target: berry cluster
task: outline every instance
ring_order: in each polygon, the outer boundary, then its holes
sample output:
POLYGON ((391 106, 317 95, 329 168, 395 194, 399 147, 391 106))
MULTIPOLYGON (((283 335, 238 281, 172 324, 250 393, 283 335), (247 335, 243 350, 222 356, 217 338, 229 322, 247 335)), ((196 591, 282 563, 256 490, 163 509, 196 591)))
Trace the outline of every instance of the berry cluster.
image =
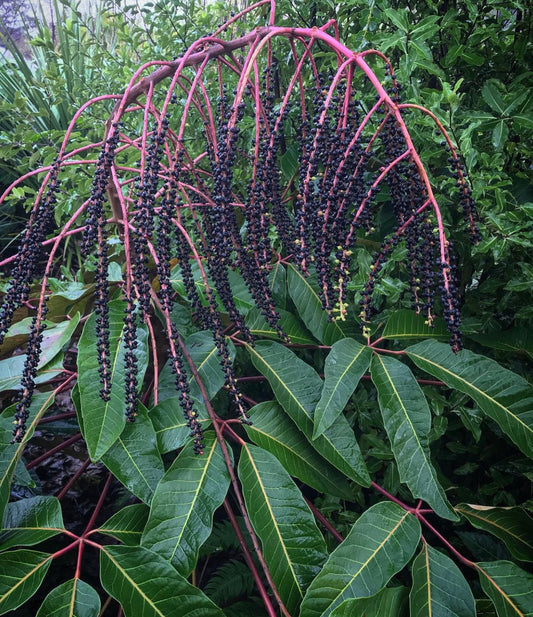
MULTIPOLYGON (((151 328, 152 304, 161 309, 175 383, 197 453, 202 451, 202 430, 190 394, 184 356, 188 357, 171 315, 176 306, 171 280, 171 265, 177 259, 191 309, 200 327, 212 332, 230 397, 243 421, 247 421, 247 410, 238 388, 225 336, 229 329, 253 346, 253 338, 236 303, 231 284, 232 270, 238 270, 267 323, 286 341, 269 284, 268 274, 274 262, 294 260, 304 274, 316 273, 322 307, 330 319, 346 319, 350 303, 348 284, 354 270, 353 248, 363 235, 372 235, 378 206, 389 210, 394 225, 376 254, 360 299, 363 328, 375 312, 375 289, 384 266, 398 245, 405 247, 412 305, 431 325, 439 302, 450 332, 453 349, 460 349, 460 319, 456 278, 441 215, 426 173, 404 122, 399 85, 385 57, 374 51, 386 64, 388 90, 379 82, 360 53, 345 57, 339 43, 320 29, 298 34, 279 29, 279 38, 287 37, 296 67, 291 72, 275 59, 279 50, 274 35, 262 46, 261 38, 270 27, 223 46, 215 37, 203 38, 161 70, 161 80, 175 71, 161 111, 156 110, 155 74, 130 85, 128 94, 116 109, 107 136, 96 163, 81 247, 84 258, 96 255, 94 307, 101 397, 109 401, 111 390, 111 366, 109 334, 108 236, 107 199, 113 184, 122 213, 121 218, 111 196, 117 222, 123 225, 127 280, 124 286, 125 406, 128 420, 136 418, 138 385, 137 329, 144 320, 151 328), (312 49, 318 39, 335 51, 336 70, 321 74, 312 49), (133 140, 119 132, 119 120, 142 109, 142 136, 133 140), (124 150, 141 152, 138 173, 128 165, 115 164, 116 153, 124 150), (195 259, 203 280, 203 294, 199 294, 192 264, 195 259), (249 44, 249 54, 241 57, 234 51, 249 44), (368 79, 359 86, 360 69, 368 79), (217 105, 212 104, 213 86, 217 94, 217 105), (138 105, 141 93, 147 94, 145 103, 138 105), (197 135, 205 135, 205 151, 197 135), (228 319, 221 318, 220 306, 224 307, 228 319), (147 128, 151 116, 155 126, 147 128)), ((27 300, 56 201, 60 160, 54 163, 28 223, 0 313, 0 344, 17 308, 27 300)), ((16 414, 15 440, 23 437, 38 364, 46 311, 45 284, 29 338, 21 395, 16 414)), ((441 125, 435 120, 444 138, 462 209, 473 240, 478 240, 477 217, 464 166, 441 125)))

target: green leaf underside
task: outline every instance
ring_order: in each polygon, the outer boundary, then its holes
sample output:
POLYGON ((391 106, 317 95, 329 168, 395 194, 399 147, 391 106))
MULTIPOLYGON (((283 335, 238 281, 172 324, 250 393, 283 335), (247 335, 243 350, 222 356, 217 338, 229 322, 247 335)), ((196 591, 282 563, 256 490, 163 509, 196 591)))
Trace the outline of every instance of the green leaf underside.
POLYGON ((318 573, 327 556, 326 546, 323 538, 315 523, 313 516, 296 485, 274 455, 253 445, 245 445, 242 450, 238 470, 243 490, 243 494, 251 521, 255 530, 262 542, 263 554, 274 582, 289 613, 298 607, 309 584, 318 573))
POLYGON ((102 457, 102 461, 121 483, 137 497, 147 504, 151 502, 156 487, 164 472, 164 466, 158 450, 155 431, 145 408, 139 403, 138 414, 134 422, 127 422, 121 434, 116 441, 102 457))
MULTIPOLYGON (((43 383, 62 372, 62 360, 58 363, 54 361, 56 357, 61 351, 63 347, 71 338, 80 320, 80 316, 78 312, 74 317, 44 330, 41 345, 41 353, 38 366, 39 373, 35 383, 43 383)), ((26 359, 26 354, 21 354, 0 361, 0 391, 2 391, 19 388, 23 370, 26 359)), ((0 354, 3 350, 0 345, 0 354)))
POLYGON ((480 562, 476 564, 483 590, 492 601, 497 611, 499 617, 531 617, 533 613, 533 576, 509 561, 495 561, 493 562, 480 562))
POLYGON ((392 587, 390 588, 385 588, 370 598, 344 600, 331 614, 331 617, 407 617, 408 601, 408 589, 404 587, 392 587))
POLYGON ((60 585, 51 591, 46 597, 38 612, 36 617, 98 617, 100 612, 101 605, 99 595, 90 585, 79 579, 72 579, 60 585))
POLYGON ((339 416, 333 425, 315 440, 312 440, 314 408, 320 397, 323 383, 316 371, 283 345, 272 341, 258 341, 254 347, 247 346, 254 366, 267 378, 277 400, 285 411, 312 444, 312 446, 334 466, 359 484, 366 486, 370 485, 370 479, 354 434, 344 416, 339 416))
MULTIPOLYGON (((305 344, 315 344, 315 340, 305 329, 293 314, 278 308, 277 310, 280 316, 279 324, 284 333, 287 335, 292 343, 305 344)), ((251 333, 255 336, 269 338, 280 339, 277 330, 268 324, 262 315, 259 309, 253 308, 248 314, 245 321, 251 333)))
POLYGON ((419 338, 436 338, 449 339, 449 334, 443 319, 435 319, 433 327, 428 325, 426 317, 411 310, 398 310, 393 313, 387 322, 381 334, 381 338, 386 339, 394 339, 399 340, 419 338))
POLYGON ((325 361, 325 378, 320 400, 317 404, 314 414, 315 428, 314 426, 313 440, 332 425, 344 409, 364 373, 368 368, 372 354, 371 349, 351 339, 347 338, 334 343, 325 361))
MULTIPOLYGON (((149 417, 154 427, 156 436, 158 449, 161 454, 175 450, 183 446, 189 437, 191 431, 187 424, 177 393, 172 398, 168 398, 158 403, 149 413, 149 417)), ((205 431, 210 422, 205 405, 199 403, 195 400, 195 407, 199 414, 199 421, 205 431)))
POLYGON ((15 609, 22 604, 34 594, 40 586, 53 558, 47 553, 24 549, 4 553, 0 555, 0 615, 15 609))
POLYGON ((0 533, 0 551, 15 546, 30 546, 41 542, 60 533, 64 528, 60 504, 56 497, 50 496, 37 496, 8 504, 5 512, 2 531, 0 533))
POLYGON ((412 567, 413 586, 410 595, 410 617, 476 617, 475 602, 472 592, 467 582, 459 569, 450 558, 429 546, 424 542, 421 551, 414 561, 412 567))
POLYGON ((345 476, 341 473, 321 456, 316 451, 298 428, 275 401, 268 401, 255 406, 249 411, 252 425, 243 425, 250 439, 260 447, 272 453, 289 473, 317 491, 331 494, 347 500, 353 499, 353 492, 345 476))
POLYGON ((347 537, 332 553, 321 571, 311 584, 302 603, 300 617, 328 617, 334 609, 345 600, 352 598, 364 598, 372 596, 382 589, 393 576, 405 566, 414 553, 420 539, 421 529, 418 520, 399 506, 390 502, 381 502, 371 507, 356 521, 347 537))
POLYGON ((101 581, 104 589, 120 603, 126 617, 224 617, 223 612, 204 595, 202 591, 190 584, 162 557, 143 547, 119 546, 106 546, 101 548, 101 581))
POLYGON ((455 509, 460 514, 466 517, 474 527, 489 532, 503 541, 516 559, 527 561, 533 561, 533 519, 523 507, 493 507, 468 504, 459 504, 455 509))
POLYGON ((533 459, 533 387, 522 377, 502 367, 494 361, 464 349, 456 355, 449 346, 435 341, 425 341, 406 349, 406 353, 420 368, 444 382, 450 387, 454 388, 470 396, 488 416, 494 420, 524 454, 533 459))
POLYGON ((431 426, 431 413, 423 393, 412 373, 406 365, 396 359, 374 354, 371 364, 371 375, 378 393, 378 399, 386 431, 391 443, 392 450, 397 463, 401 481, 406 483, 414 497, 426 501, 441 517, 457 521, 457 517, 447 500, 443 490, 436 477, 436 473, 431 463, 428 442, 428 436, 431 426))
POLYGON ((0 516, 3 518, 4 511, 10 496, 10 489, 14 474, 25 447, 31 438, 40 419, 54 400, 55 392, 41 393, 38 392, 34 395, 30 406, 26 432, 25 436, 20 443, 11 443, 13 436, 13 420, 15 412, 16 403, 3 411, 0 417, 0 516))
POLYGON ((305 325, 317 340, 325 345, 331 345, 338 340, 344 338, 350 334, 347 330, 345 323, 333 321, 329 321, 327 312, 323 310, 321 301, 317 293, 312 284, 312 279, 305 278, 294 266, 290 265, 287 268, 287 277, 289 293, 297 309, 298 313, 305 325))
POLYGON ((187 577, 196 565, 200 547, 210 535, 212 529, 214 512, 222 503, 226 495, 230 480, 221 449, 218 445, 213 432, 205 433, 205 446, 203 456, 194 454, 192 442, 186 446, 163 477, 156 490, 153 500, 149 518, 140 543, 170 561, 180 574, 187 577))
MULTIPOLYGON (((78 364, 83 370, 79 370, 78 383, 83 423, 83 432, 91 460, 96 462, 114 444, 121 434, 125 425, 125 375, 124 358, 125 350, 122 337, 124 326, 123 318, 124 303, 117 300, 109 303, 110 378, 111 386, 110 400, 106 402, 101 399, 99 392, 101 388, 95 330, 95 314, 91 315, 84 327, 79 343, 78 364)), ((148 362, 147 329, 143 324, 137 327, 137 345, 136 352, 138 363, 138 384, 141 385, 148 362)))
POLYGON ((144 504, 134 504, 123 508, 106 521, 98 530, 101 533, 114 537, 126 545, 135 546, 140 544, 142 534, 149 516, 150 508, 144 504))

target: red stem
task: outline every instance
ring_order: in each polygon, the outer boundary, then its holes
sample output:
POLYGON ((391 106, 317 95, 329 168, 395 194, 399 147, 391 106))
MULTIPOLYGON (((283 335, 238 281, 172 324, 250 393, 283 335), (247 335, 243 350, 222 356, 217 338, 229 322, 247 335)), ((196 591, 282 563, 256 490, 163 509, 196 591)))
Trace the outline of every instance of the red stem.
POLYGON ((81 433, 77 433, 66 440, 60 444, 56 446, 42 455, 33 460, 26 465, 26 468, 29 470, 33 468, 50 457, 64 448, 83 438, 81 433))
POLYGON ((276 612, 265 589, 252 557, 248 548, 244 537, 241 531, 235 515, 232 510, 227 499, 224 499, 224 507, 237 537, 246 562, 252 574, 266 609, 268 613, 269 617, 276 617, 276 612))

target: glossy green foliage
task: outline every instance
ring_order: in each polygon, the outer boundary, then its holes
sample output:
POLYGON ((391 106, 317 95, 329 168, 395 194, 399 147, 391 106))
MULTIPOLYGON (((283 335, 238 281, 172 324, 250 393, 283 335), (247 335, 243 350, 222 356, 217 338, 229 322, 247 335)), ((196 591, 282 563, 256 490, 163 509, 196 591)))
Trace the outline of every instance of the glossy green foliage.
MULTIPOLYGON (((531 374, 533 315, 533 196, 530 179, 532 152, 531 6, 525 2, 400 3, 390 0, 303 3, 280 0, 275 22, 289 26, 320 26, 336 17, 340 39, 353 51, 377 49, 390 57, 406 103, 422 103, 443 123, 458 146, 481 214, 481 242, 471 249, 464 234, 446 149, 439 145, 431 118, 413 109, 404 116, 442 209, 459 265, 465 350, 453 354, 440 305, 433 323, 411 309, 406 281, 410 276, 409 254, 400 240, 375 282, 376 312, 361 334, 358 314, 373 255, 391 235, 393 211, 387 191, 378 196, 379 214, 367 233, 360 229, 350 264, 345 320, 331 320, 323 308, 314 264, 302 273, 271 229, 276 256, 266 266, 280 326, 288 340, 266 319, 238 270, 227 274, 233 299, 256 342, 252 345, 234 328, 220 296, 215 298, 225 343, 251 422, 241 425, 232 406, 216 340, 191 304, 180 263, 173 260, 169 281, 175 293, 171 318, 181 337, 192 398, 205 434, 203 455, 196 455, 167 354, 167 323, 156 301, 148 323, 137 322, 139 412, 134 423, 125 422, 124 295, 129 266, 122 227, 108 225, 111 375, 113 383, 110 401, 100 399, 94 311, 95 262, 81 257, 77 237, 63 239, 48 285, 48 312, 27 431, 21 443, 12 443, 16 401, 40 280, 18 312, 0 350, 0 510, 0 614, 45 617, 115 617, 120 607, 126 617, 408 617, 533 617, 531 472, 533 405, 531 374), (49 488, 50 469, 64 468, 59 485, 49 488)), ((127 8, 110 0, 92 23, 79 14, 66 15, 56 37, 40 24, 30 58, 16 53, 12 62, 0 61, 0 165, 5 183, 39 165, 50 165, 72 114, 88 96, 121 91, 143 61, 168 60, 230 15, 228 3, 208 6, 192 0, 159 0, 127 8)), ((202 272, 211 250, 198 225, 206 210, 202 192, 209 183, 203 137, 190 146, 199 166, 182 174, 182 190, 196 205, 175 218, 188 232, 192 274, 204 310, 209 305, 202 272)), ((0 207, 0 246, 12 253, 42 173, 17 186, 0 207)), ((53 214, 59 229, 90 193, 89 162, 83 167, 63 165, 61 195, 53 214)), ((289 137, 281 147, 279 173, 289 188, 283 199, 292 218, 293 196, 299 189, 298 114, 288 112, 289 137)), ((114 100, 102 101, 81 115, 67 152, 100 140, 114 100)), ((244 156, 232 179, 231 194, 238 202, 252 190, 242 170, 256 144, 247 108, 239 125, 244 156)), ((219 90, 193 99, 189 126, 200 135, 211 114, 217 126, 219 90)), ((124 148, 116 168, 133 170, 152 145, 137 140, 142 120, 120 128, 137 139, 133 156, 124 148)), ((287 82, 296 56, 273 44, 272 90, 287 82)), ((317 49, 313 71, 301 73, 303 88, 311 92, 316 75, 324 75, 327 85, 337 59, 317 49)), ((241 21, 249 29, 267 24, 267 4, 241 21)), ((381 58, 366 56, 379 83, 390 84, 381 58)), ((157 292, 162 276, 150 257, 148 284, 157 292)), ((353 84, 367 102, 376 93, 355 74, 353 84)), ((196 73, 192 70, 176 91, 183 103, 196 73)), ((155 109, 164 97, 155 88, 138 96, 141 105, 148 95, 155 109)), ((121 185, 128 207, 136 209, 130 181, 121 185)), ((369 175, 384 164, 379 149, 370 161, 369 175)), ((229 26, 225 37, 241 36, 241 24, 229 26)), ((239 85, 238 70, 225 84, 230 92, 239 85)), ((74 157, 91 162, 94 151, 79 150, 74 157)), ((241 218, 239 232, 245 239, 250 223, 241 218)), ((173 156, 174 133, 164 145, 173 156)), ((160 194, 168 171, 161 167, 160 194)), ((321 168, 312 182, 320 187, 321 168)))

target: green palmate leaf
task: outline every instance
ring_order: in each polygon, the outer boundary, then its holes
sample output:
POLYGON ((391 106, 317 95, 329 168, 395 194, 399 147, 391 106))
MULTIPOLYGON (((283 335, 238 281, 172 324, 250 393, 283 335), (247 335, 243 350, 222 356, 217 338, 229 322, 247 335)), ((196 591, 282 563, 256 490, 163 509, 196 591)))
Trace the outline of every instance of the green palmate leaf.
POLYGON ((313 440, 333 424, 344 409, 364 373, 368 368, 372 354, 371 349, 351 339, 347 338, 336 342, 332 347, 325 361, 325 380, 321 396, 314 413, 314 427, 313 440))
POLYGON ((408 611, 408 589, 404 587, 393 587, 383 589, 375 595, 369 598, 347 600, 343 602, 331 613, 331 617, 407 617, 408 611))
POLYGON ((252 441, 262 448, 272 453, 289 473, 317 491, 332 494, 344 499, 353 499, 353 491, 345 477, 334 467, 321 456, 317 452, 298 428, 287 416, 276 401, 268 401, 255 406, 249 411, 252 425, 244 425, 245 430, 252 441))
MULTIPOLYGON (((283 345, 269 341, 258 341, 254 347, 247 346, 254 365, 267 379, 279 403, 309 441, 311 439, 314 426, 313 417, 314 408, 320 397, 323 383, 316 371, 283 345)), ((357 483, 368 486, 371 482, 353 431, 342 414, 329 429, 312 442, 313 447, 333 465, 357 483)))
POLYGON ((464 349, 456 355, 449 346, 435 341, 425 341, 406 349, 406 353, 420 368, 474 399, 484 413, 496 421, 501 428, 526 455, 533 459, 533 388, 525 379, 502 367, 494 361, 464 349))
POLYGON ((46 597, 38 612, 36 617, 99 617, 101 605, 99 596, 95 589, 80 579, 76 578, 65 582, 51 591, 46 597))
POLYGON ((469 504, 460 504, 455 508, 458 513, 466 517, 472 525, 479 529, 489 532, 502 540, 515 558, 525 561, 533 561, 533 519, 523 507, 493 507, 469 504))
POLYGON ((332 553, 321 571, 309 587, 301 607, 301 617, 327 617, 345 600, 352 598, 366 598, 374 595, 384 587, 394 574, 403 568, 413 555, 421 535, 420 525, 417 519, 399 506, 390 502, 382 502, 371 507, 356 521, 347 537, 332 553))
POLYGON ((313 284, 313 278, 305 278, 294 266, 289 265, 287 269, 287 280, 289 293, 297 309, 298 313, 305 325, 318 341, 326 345, 331 345, 336 341, 350 335, 346 323, 341 322, 329 321, 327 312, 323 310, 321 301, 313 284))
POLYGON ((205 446, 203 456, 195 455, 192 442, 185 447, 164 476, 156 489, 149 518, 141 542, 143 546, 152 550, 171 562, 181 575, 188 576, 197 563, 199 549, 211 533, 214 512, 222 503, 228 490, 230 479, 222 452, 212 432, 205 435, 205 446))
POLYGON ((148 506, 144 504, 136 504, 125 507, 115 514, 100 527, 98 529, 99 532, 116 538, 124 544, 130 546, 135 546, 140 544, 142 535, 149 515, 150 510, 148 506))
MULTIPOLYGON (((183 446, 189 437, 191 431, 187 424, 183 411, 177 395, 163 400, 150 411, 149 417, 154 427, 156 435, 158 449, 161 454, 175 450, 183 446)), ((199 414, 199 422, 205 430, 210 422, 207 411, 204 405, 194 400, 195 407, 199 414)))
POLYGON ((533 613, 533 576, 509 561, 495 561, 493 562, 480 562, 476 564, 482 588, 486 594, 492 601, 499 617, 531 617, 533 613))
POLYGON ((425 316, 410 310, 398 310, 393 313, 389 319, 381 335, 382 339, 395 339, 432 338, 441 338, 446 340, 450 337, 443 320, 439 319, 435 319, 433 327, 429 326, 425 316))
POLYGON ((121 604, 126 617, 224 617, 224 613, 198 589, 187 582, 163 557, 143 547, 119 546, 104 546, 101 551, 101 581, 105 590, 121 604))
MULTIPOLYGON (((73 319, 64 321, 59 324, 53 324, 44 331, 41 346, 41 353, 38 368, 39 373, 35 383, 44 383, 62 372, 62 358, 57 358, 63 347, 71 338, 80 320, 78 312, 73 319)), ((0 361, 0 391, 19 388, 26 357, 22 354, 0 361)), ((3 346, 0 346, 0 355, 3 351, 3 346)))
POLYGON ((410 617, 476 617, 475 602, 472 592, 467 582, 459 569, 450 558, 429 546, 424 542, 420 553, 413 562, 412 571, 413 584, 410 596, 410 617))
POLYGON ((155 431, 144 406, 139 404, 138 415, 134 423, 128 422, 117 440, 102 457, 102 461, 124 486, 145 503, 150 503, 157 485, 164 473, 164 466, 158 450, 155 431))
POLYGON ((4 550, 13 546, 29 546, 37 544, 60 533, 64 528, 60 503, 56 497, 50 496, 37 496, 8 504, 5 511, 0 538, 0 550, 4 550))
POLYGON ((264 557, 274 582, 283 601, 289 612, 294 611, 300 603, 308 586, 319 571, 327 556, 326 546, 323 538, 315 523, 313 516, 296 485, 276 458, 268 452, 252 445, 243 445, 238 470, 244 497, 252 525, 261 539, 264 557))
POLYGON ((52 560, 52 556, 47 553, 25 549, 5 552, 0 555, 0 615, 15 609, 31 597, 39 588, 52 560))
POLYGON ((4 410, 0 417, 0 514, 3 518, 5 508, 9 500, 11 483, 12 483, 14 474, 25 447, 31 438, 36 427, 40 419, 45 413, 49 406, 53 403, 55 394, 53 391, 46 393, 36 393, 33 398, 30 406, 26 434, 20 443, 11 443, 13 436, 13 422, 16 405, 13 405, 4 410))
POLYGON ((398 467, 401 481, 406 483, 415 498, 424 499, 440 516, 457 521, 457 517, 448 502, 443 490, 436 477, 436 473, 431 463, 428 442, 428 436, 431 426, 431 413, 427 402, 410 369, 404 364, 393 358, 374 355, 371 365, 371 375, 378 392, 378 399, 384 423, 398 467))
MULTIPOLYGON (((111 378, 112 384, 110 398, 107 402, 102 400, 99 393, 101 387, 99 373, 95 328, 95 314, 91 315, 85 325, 79 342, 78 365, 79 369, 78 382, 83 423, 82 430, 92 461, 99 460, 120 436, 125 426, 125 373, 124 358, 125 350, 122 338, 124 325, 124 304, 120 301, 109 302, 110 346, 111 378)), ((143 377, 148 363, 147 330, 144 325, 138 325, 137 333, 138 383, 142 384, 143 377)))
MULTIPOLYGON (((279 324, 284 333, 287 335, 292 343, 303 344, 314 344, 315 340, 305 329, 293 314, 281 309, 277 309, 280 316, 279 324)), ((254 308, 248 314, 245 321, 250 331, 254 336, 277 339, 279 340, 279 335, 276 329, 268 324, 258 309, 254 308)))

